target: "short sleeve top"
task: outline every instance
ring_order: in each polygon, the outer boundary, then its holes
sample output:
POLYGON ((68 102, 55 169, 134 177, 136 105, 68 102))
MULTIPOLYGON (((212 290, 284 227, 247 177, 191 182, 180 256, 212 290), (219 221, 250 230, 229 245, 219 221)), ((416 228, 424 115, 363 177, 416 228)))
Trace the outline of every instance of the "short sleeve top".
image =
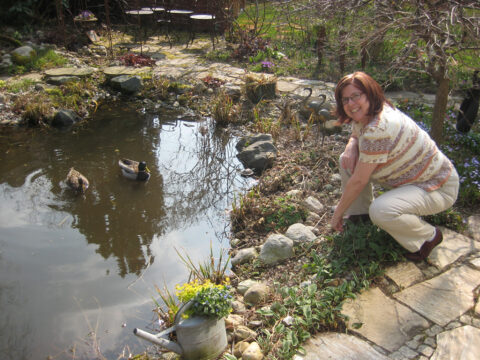
POLYGON ((453 169, 453 165, 450 161, 441 151, 427 133, 423 130, 409 117, 397 109, 385 104, 382 112, 366 125, 354 123, 352 129, 353 135, 357 135, 359 142, 359 160, 366 163, 379 164, 372 175, 371 180, 388 188, 393 188, 408 184, 413 184, 429 192, 438 189, 447 181, 453 169))

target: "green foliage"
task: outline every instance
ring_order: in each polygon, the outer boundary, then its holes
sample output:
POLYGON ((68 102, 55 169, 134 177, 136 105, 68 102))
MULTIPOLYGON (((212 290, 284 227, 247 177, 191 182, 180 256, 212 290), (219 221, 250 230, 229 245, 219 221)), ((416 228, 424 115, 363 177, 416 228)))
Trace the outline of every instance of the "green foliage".
POLYGON ((68 60, 51 49, 43 49, 38 52, 36 57, 29 62, 23 65, 14 65, 10 68, 9 72, 13 74, 22 74, 28 72, 35 71, 39 71, 62 66, 68 63, 68 60))
POLYGON ((3 88, 6 88, 7 91, 14 93, 18 93, 26 91, 30 89, 34 86, 36 82, 34 80, 30 79, 21 79, 23 80, 6 83, 4 82, 3 88))
POLYGON ((220 318, 227 316, 231 312, 232 308, 231 304, 232 302, 232 297, 227 286, 212 286, 208 287, 204 287, 196 293, 192 300, 192 305, 190 308, 192 315, 213 317, 220 318))
POLYGON ((459 212, 452 209, 447 210, 442 212, 434 215, 424 216, 424 220, 433 225, 440 225, 451 229, 458 232, 464 230, 466 227, 461 215, 459 212))
POLYGON ((265 223, 267 231, 284 229, 295 223, 302 222, 307 218, 308 212, 297 204, 294 203, 287 198, 278 198, 274 200, 272 207, 262 209, 262 212, 265 217, 265 223))

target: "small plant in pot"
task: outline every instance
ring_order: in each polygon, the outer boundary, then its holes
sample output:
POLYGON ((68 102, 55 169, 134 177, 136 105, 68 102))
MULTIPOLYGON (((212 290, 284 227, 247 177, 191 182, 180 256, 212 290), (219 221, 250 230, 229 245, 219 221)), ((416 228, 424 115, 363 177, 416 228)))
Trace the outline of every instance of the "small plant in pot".
POLYGON ((220 318, 228 316, 232 309, 232 295, 230 292, 229 280, 227 277, 224 284, 216 285, 207 280, 203 284, 196 280, 176 287, 178 299, 185 304, 189 304, 188 308, 182 315, 184 318, 192 316, 202 316, 220 318))
POLYGON ((161 321, 166 329, 157 334, 152 334, 137 328, 133 330, 134 334, 157 345, 181 355, 184 360, 209 360, 217 358, 227 347, 227 340, 224 317, 232 311, 232 295, 230 291, 229 278, 224 275, 229 259, 223 265, 222 260, 222 253, 217 264, 211 250, 210 260, 196 267, 188 256, 184 257, 179 255, 191 272, 192 281, 176 286, 176 297, 166 290, 157 289, 166 307, 161 308, 157 303, 157 309, 161 321), (167 336, 175 331, 176 337, 167 336))

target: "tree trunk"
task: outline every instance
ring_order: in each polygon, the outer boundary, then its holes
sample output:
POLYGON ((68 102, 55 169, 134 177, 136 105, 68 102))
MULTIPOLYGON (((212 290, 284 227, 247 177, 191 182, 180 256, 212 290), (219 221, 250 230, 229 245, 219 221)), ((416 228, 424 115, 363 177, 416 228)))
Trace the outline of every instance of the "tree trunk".
POLYGON ((438 88, 436 94, 434 107, 433 112, 431 128, 430 135, 435 140, 437 144, 441 144, 443 141, 443 129, 444 121, 446 114, 448 98, 449 90, 449 79, 443 76, 437 78, 438 88))

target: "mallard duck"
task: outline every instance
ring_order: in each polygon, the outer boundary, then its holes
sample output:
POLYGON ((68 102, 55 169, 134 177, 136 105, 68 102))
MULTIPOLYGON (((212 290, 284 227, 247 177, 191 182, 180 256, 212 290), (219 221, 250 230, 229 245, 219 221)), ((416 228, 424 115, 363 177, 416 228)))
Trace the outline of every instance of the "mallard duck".
POLYGON ((144 181, 148 180, 150 177, 150 171, 147 167, 145 161, 139 162, 133 160, 125 159, 119 159, 119 165, 122 171, 122 174, 126 177, 133 180, 144 181))
POLYGON ((86 177, 72 167, 69 171, 67 175, 66 182, 69 187, 78 192, 83 193, 87 190, 89 186, 89 182, 86 177))

